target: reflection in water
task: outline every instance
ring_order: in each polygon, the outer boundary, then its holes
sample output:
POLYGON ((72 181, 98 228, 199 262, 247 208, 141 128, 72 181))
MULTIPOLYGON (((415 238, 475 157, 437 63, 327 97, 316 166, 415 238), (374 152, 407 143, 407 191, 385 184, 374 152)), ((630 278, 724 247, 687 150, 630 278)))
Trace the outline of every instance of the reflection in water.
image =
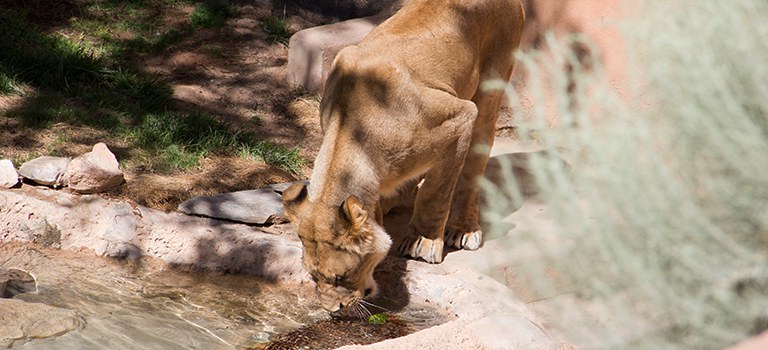
POLYGON ((76 254, 71 252, 23 247, 0 247, 0 267, 25 269, 37 277, 39 293, 16 295, 17 299, 75 310, 85 318, 87 323, 84 329, 56 338, 30 341, 18 347, 26 349, 90 349, 94 348, 125 349, 225 349, 254 346, 267 341, 275 334, 289 331, 327 317, 316 301, 312 285, 278 287, 249 277, 182 273, 162 268, 160 264, 147 260, 136 263, 122 262, 91 256, 86 253, 76 254))

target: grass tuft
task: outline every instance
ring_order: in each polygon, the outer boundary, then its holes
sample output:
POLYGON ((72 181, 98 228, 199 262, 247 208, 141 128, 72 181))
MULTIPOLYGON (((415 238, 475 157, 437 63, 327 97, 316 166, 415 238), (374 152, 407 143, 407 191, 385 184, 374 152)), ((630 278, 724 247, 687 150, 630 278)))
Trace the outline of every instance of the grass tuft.
POLYGON ((17 79, 13 76, 7 74, 4 69, 0 68, 0 95, 18 95, 23 93, 23 84, 17 79))
POLYGON ((190 15, 190 20, 193 25, 198 27, 213 28, 222 27, 226 19, 232 16, 234 11, 227 2, 220 0, 209 0, 198 4, 195 9, 190 15))
POLYGON ((276 16, 272 15, 263 19, 263 28, 265 32, 269 37, 273 43, 278 43, 286 46, 288 45, 291 34, 287 27, 287 24, 284 18, 280 18, 276 16))

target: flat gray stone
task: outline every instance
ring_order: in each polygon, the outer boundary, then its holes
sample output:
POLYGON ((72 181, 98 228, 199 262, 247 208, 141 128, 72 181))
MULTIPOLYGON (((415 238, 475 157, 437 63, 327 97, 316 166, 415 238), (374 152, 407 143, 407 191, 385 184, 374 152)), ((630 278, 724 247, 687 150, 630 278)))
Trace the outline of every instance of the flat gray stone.
POLYGON ((271 189, 259 189, 234 192, 217 195, 196 197, 184 202, 179 205, 178 210, 183 213, 252 224, 265 224, 280 220, 284 217, 281 195, 271 189))
POLYGON ((22 164, 18 172, 22 176, 36 183, 47 186, 60 187, 64 185, 64 175, 71 160, 70 158, 62 157, 57 157, 43 156, 29 161, 22 164))
POLYGON ((19 175, 11 161, 7 159, 2 159, 0 162, 0 187, 5 188, 10 188, 15 186, 19 181, 19 175))

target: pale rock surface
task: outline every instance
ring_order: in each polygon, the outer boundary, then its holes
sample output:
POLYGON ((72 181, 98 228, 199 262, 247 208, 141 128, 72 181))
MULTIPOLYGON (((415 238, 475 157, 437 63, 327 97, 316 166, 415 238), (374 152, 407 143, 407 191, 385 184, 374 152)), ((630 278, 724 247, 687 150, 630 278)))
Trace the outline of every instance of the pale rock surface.
POLYGON ((79 195, 37 187, 27 186, 19 190, 0 189, 0 243, 14 241, 29 242, 42 233, 54 234, 61 249, 90 249, 100 256, 134 259, 144 256, 158 258, 181 270, 222 272, 250 275, 276 282, 307 283, 311 280, 301 264, 301 244, 297 236, 265 231, 257 227, 191 216, 176 212, 165 212, 95 195, 79 195))
POLYGON ((62 157, 43 156, 29 161, 22 164, 18 172, 22 176, 38 184, 56 187, 62 187, 65 183, 64 175, 71 160, 70 158, 62 157))
POLYGON ((62 335, 74 330, 81 329, 85 324, 84 318, 74 311, 50 306, 43 304, 14 299, 0 299, 0 347, 8 347, 17 346, 31 339, 49 338, 62 335))
POLYGON ((69 188, 79 193, 98 193, 110 190, 122 184, 124 180, 124 176, 122 172, 119 168, 119 164, 115 156, 104 143, 98 143, 93 146, 92 151, 84 154, 72 160, 69 164, 66 172, 64 176, 68 184, 69 188))
POLYGON ((741 342, 737 344, 727 348, 726 350, 763 350, 768 349, 768 329, 759 334, 741 342))
POLYGON ((7 159, 2 159, 0 162, 0 187, 6 188, 10 188, 15 186, 19 181, 19 175, 11 161, 7 159))

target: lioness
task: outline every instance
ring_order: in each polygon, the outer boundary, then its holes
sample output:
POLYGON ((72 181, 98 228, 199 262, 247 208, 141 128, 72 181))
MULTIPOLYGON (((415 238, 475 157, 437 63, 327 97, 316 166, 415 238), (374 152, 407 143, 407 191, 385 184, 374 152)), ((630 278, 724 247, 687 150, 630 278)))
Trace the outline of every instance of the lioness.
POLYGON ((389 250, 392 241, 381 225, 377 204, 381 198, 395 195, 399 188, 423 176, 424 181, 417 193, 413 213, 403 242, 398 248, 399 254, 435 263, 442 262, 444 243, 456 248, 475 250, 483 243, 477 209, 478 179, 484 171, 494 135, 494 128, 503 92, 479 89, 481 81, 493 79, 508 80, 513 69, 513 51, 518 47, 525 14, 519 0, 410 0, 400 11, 375 29, 357 45, 342 49, 334 60, 320 107, 321 124, 324 136, 308 189, 301 183, 295 184, 282 194, 287 216, 296 225, 303 247, 303 264, 315 280, 323 307, 331 312, 357 304, 360 300, 377 293, 372 271, 389 250))

